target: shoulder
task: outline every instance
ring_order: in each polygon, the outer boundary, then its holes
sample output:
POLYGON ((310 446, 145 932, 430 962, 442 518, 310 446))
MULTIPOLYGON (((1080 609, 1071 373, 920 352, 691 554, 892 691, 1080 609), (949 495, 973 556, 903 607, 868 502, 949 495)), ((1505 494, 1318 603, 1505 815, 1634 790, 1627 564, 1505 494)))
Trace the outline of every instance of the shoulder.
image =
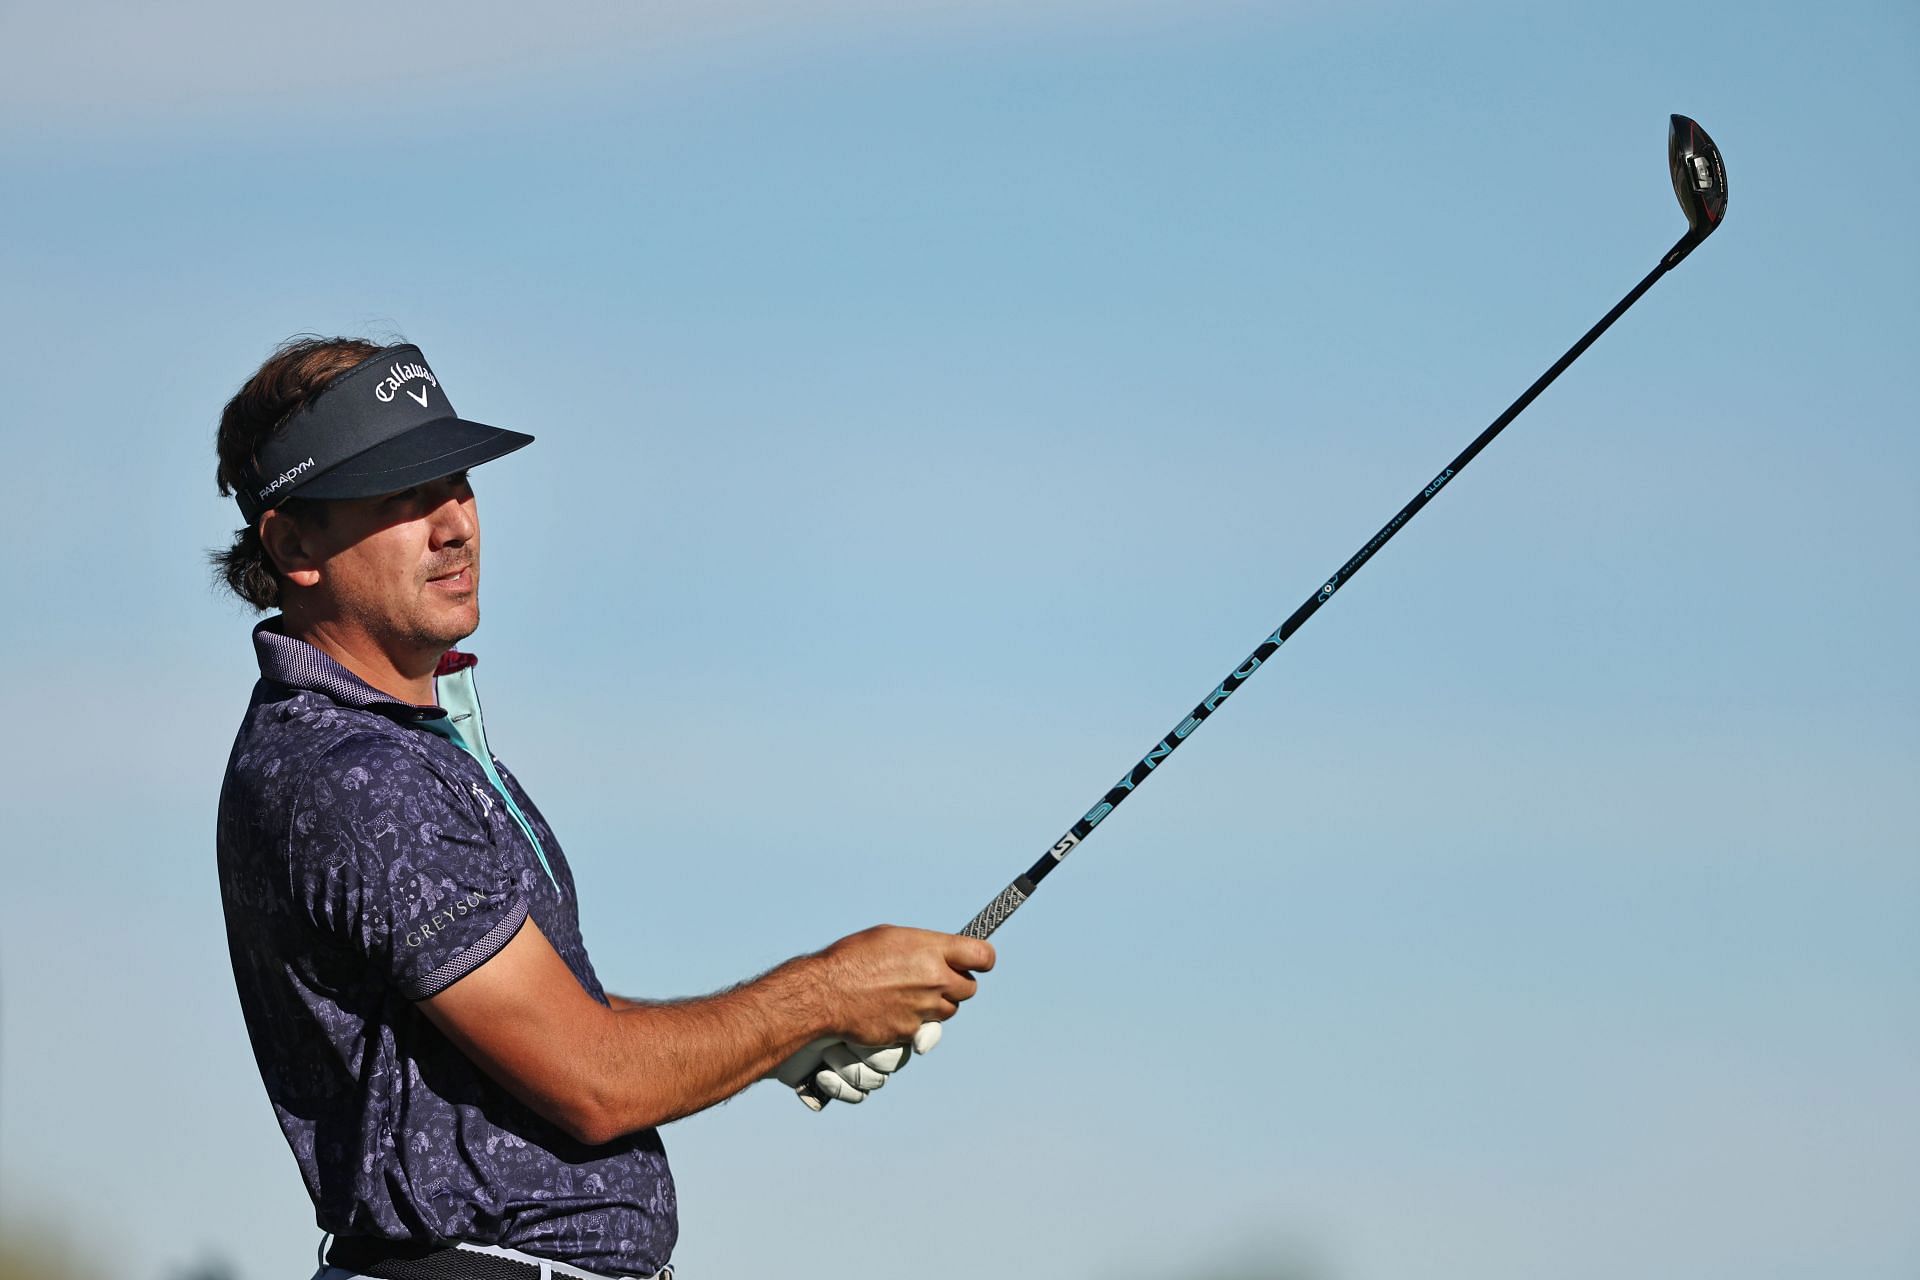
POLYGON ((425 835, 485 827, 467 782, 435 756, 424 736, 396 726, 386 729, 358 728, 335 737, 306 761, 294 798, 296 834, 330 812, 346 815, 387 816, 402 820, 425 835))
POLYGON ((355 769, 439 773, 427 744, 430 734, 398 723, 378 711, 345 706, 310 690, 292 689, 262 680, 239 731, 228 770, 229 781, 297 783, 329 773, 343 775, 355 769))
POLYGON ((485 840, 486 821, 469 784, 453 763, 437 758, 433 746, 441 740, 375 712, 343 707, 319 695, 299 691, 279 699, 257 697, 237 740, 222 799, 222 822, 248 834, 242 843, 278 846, 297 861, 311 854, 333 862, 350 847, 398 846, 448 837, 485 840))
POLYGON ((316 768, 341 754, 398 742, 407 731, 377 713, 343 706, 310 691, 292 690, 262 680, 239 731, 228 767, 228 785, 271 791, 302 780, 316 768))

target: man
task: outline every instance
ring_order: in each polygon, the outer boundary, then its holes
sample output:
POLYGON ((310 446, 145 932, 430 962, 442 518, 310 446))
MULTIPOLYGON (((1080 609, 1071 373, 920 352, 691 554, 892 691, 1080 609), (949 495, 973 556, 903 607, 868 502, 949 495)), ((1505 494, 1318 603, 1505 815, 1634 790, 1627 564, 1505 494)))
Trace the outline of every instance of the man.
POLYGON ((232 398, 218 430, 220 492, 234 495, 247 525, 215 560, 226 583, 258 609, 280 611, 253 631, 261 671, 233 750, 218 807, 219 868, 235 977, 258 1067, 330 1244, 322 1277, 643 1277, 666 1273, 677 1232, 675 1194, 658 1128, 776 1074, 812 1104, 859 1101, 905 1061, 909 1039, 924 1049, 994 958, 985 941, 885 926, 854 935, 715 996, 658 1004, 606 995, 579 935, 576 884, 554 831, 489 744, 473 682, 474 658, 452 648, 479 625, 480 529, 468 469, 527 445, 532 437, 459 419, 418 348, 319 338, 283 346, 232 398))

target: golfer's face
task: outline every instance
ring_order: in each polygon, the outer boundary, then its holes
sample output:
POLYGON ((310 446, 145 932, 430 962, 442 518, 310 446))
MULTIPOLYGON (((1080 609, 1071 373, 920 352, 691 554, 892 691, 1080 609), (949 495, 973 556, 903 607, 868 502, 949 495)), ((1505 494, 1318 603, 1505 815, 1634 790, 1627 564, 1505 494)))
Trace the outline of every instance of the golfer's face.
POLYGON ((327 534, 334 549, 327 559, 324 575, 342 612, 357 619, 372 635, 411 646, 451 645, 477 629, 480 532, 474 495, 464 472, 413 488, 375 498, 333 503, 327 534))

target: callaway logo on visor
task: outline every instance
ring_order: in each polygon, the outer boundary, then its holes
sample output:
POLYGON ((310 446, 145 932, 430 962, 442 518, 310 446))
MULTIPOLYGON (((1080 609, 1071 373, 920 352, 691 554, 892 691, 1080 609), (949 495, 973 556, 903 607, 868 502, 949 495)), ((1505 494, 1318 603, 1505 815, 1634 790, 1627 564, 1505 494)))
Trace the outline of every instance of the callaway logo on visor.
POLYGON ((403 391, 423 408, 428 407, 428 392, 424 386, 416 390, 407 389, 404 383, 416 379, 422 379, 429 385, 437 388, 439 384, 431 371, 424 364, 406 363, 392 365, 383 379, 376 384, 374 392, 376 399, 383 403, 391 403, 396 392, 403 391))

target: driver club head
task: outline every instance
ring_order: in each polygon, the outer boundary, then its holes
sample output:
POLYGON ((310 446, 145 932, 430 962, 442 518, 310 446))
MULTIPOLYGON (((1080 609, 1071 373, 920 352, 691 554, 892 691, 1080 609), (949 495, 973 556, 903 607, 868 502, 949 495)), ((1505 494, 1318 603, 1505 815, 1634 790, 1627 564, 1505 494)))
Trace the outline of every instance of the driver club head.
POLYGON ((1719 149, 1696 121, 1675 113, 1670 119, 1669 163, 1675 193, 1690 223, 1689 248, 1703 240, 1717 228, 1723 219, 1727 202, 1727 184, 1725 168, 1719 149))

